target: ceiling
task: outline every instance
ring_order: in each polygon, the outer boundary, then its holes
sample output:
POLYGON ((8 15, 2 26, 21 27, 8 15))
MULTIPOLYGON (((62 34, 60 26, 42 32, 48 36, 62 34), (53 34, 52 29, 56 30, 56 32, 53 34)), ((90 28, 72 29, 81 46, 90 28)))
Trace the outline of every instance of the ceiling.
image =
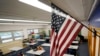
POLYGON ((66 12, 73 16, 74 18, 79 20, 83 21, 87 20, 91 9, 94 2, 94 0, 59 0, 61 1, 57 0, 52 0, 52 2, 61 8, 66 12))
POLYGON ((0 16, 1 18, 5 18, 18 19, 31 20, 37 20, 48 21, 52 20, 49 18, 51 17, 49 12, 44 11, 35 7, 22 3, 17 0, 0 0, 0 16))
MULTIPOLYGON (((13 19, 29 20, 38 21, 36 20, 41 21, 51 21, 51 13, 47 12, 32 6, 22 3, 17 0, 0 0, 0 18, 13 19)), ((83 22, 87 22, 89 18, 89 16, 90 16, 95 4, 95 1, 97 0, 40 0, 40 1, 45 3, 49 5, 50 6, 51 1, 53 3, 60 8, 72 16, 76 19, 83 22)))

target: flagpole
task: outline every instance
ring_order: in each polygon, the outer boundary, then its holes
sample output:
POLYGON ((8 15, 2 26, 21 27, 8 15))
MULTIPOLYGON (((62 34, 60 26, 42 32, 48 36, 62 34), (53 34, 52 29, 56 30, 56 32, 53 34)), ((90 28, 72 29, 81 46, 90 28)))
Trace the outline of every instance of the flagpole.
MULTIPOLYGON (((57 6, 53 3, 50 4, 53 5, 56 7, 61 11, 67 15, 68 14, 69 15, 74 19, 85 27, 90 31, 93 33, 94 33, 94 31, 93 31, 88 27, 82 23, 78 20, 73 17, 69 14, 57 6)), ((96 36, 100 36, 98 35, 97 34, 98 33, 100 33, 95 30, 96 31, 95 35, 96 34, 96 36)))

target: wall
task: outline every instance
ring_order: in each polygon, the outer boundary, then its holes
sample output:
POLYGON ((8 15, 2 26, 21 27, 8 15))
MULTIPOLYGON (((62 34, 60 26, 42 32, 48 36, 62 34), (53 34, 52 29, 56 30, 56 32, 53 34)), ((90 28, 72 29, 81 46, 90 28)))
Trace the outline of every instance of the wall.
POLYGON ((84 27, 83 27, 81 31, 81 33, 85 38, 86 40, 88 37, 88 29, 84 27))
MULTIPOLYGON (((0 25, 0 31, 7 31, 18 30, 22 30, 24 34, 24 38, 28 38, 27 29, 34 29, 38 28, 43 29, 44 27, 45 26, 37 25, 0 25)), ((0 50, 1 48, 4 54, 10 52, 9 48, 16 46, 21 46, 22 48, 22 40, 17 40, 19 41, 7 42, 9 43, 0 44, 0 50)))
POLYGON ((45 26, 45 29, 44 29, 46 33, 46 35, 50 36, 49 35, 49 30, 51 30, 51 25, 45 26))
POLYGON ((17 30, 22 30, 24 34, 24 38, 25 38, 29 37, 27 35, 27 29, 31 29, 40 28, 44 28, 44 26, 36 25, 0 25, 0 31, 4 31, 17 30))

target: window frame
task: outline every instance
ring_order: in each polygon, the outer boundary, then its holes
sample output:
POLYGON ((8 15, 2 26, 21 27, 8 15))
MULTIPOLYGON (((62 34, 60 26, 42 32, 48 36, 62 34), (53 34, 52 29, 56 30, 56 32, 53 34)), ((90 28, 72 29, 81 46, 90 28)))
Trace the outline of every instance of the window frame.
MULTIPOLYGON (((10 32, 12 36, 13 37, 2 39, 0 34, 0 43, 3 43, 3 41, 12 39, 12 41, 14 41, 23 39, 24 38, 24 34, 23 30, 12 30, 8 31, 0 31, 0 33, 4 32, 2 33, 6 32, 10 32), (16 37, 14 36, 14 32, 18 32, 18 31, 22 32, 22 36, 18 36, 16 37), (21 39, 17 39, 17 38, 21 38, 21 39)), ((4 42, 6 43, 11 42, 11 41, 7 41, 9 42, 4 42)))
POLYGON ((14 40, 18 40, 23 39, 24 38, 24 34, 23 31, 20 30, 16 30, 12 32, 14 40), (15 37, 14 32, 18 32, 19 31, 22 33, 22 36, 16 36, 15 37), (19 38, 20 38, 21 39, 19 39, 19 38))
MULTIPOLYGON (((12 39, 13 41, 13 36, 11 31, 1 31, 0 33, 10 32, 12 36, 12 37, 8 38, 6 38, 2 39, 0 35, 0 39, 1 41, 0 42, 3 43, 3 41, 11 39, 12 39)), ((9 42, 11 42, 10 40, 9 42)), ((5 43, 7 43, 6 41, 5 43)))

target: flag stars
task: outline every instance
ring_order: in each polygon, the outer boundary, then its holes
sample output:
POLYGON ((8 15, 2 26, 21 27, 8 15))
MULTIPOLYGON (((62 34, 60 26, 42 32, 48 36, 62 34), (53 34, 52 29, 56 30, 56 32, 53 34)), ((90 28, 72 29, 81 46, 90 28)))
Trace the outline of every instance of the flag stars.
POLYGON ((54 13, 53 12, 52 18, 52 22, 51 20, 52 24, 52 28, 56 29, 55 30, 55 32, 59 33, 58 32, 65 19, 65 17, 63 17, 54 13))

